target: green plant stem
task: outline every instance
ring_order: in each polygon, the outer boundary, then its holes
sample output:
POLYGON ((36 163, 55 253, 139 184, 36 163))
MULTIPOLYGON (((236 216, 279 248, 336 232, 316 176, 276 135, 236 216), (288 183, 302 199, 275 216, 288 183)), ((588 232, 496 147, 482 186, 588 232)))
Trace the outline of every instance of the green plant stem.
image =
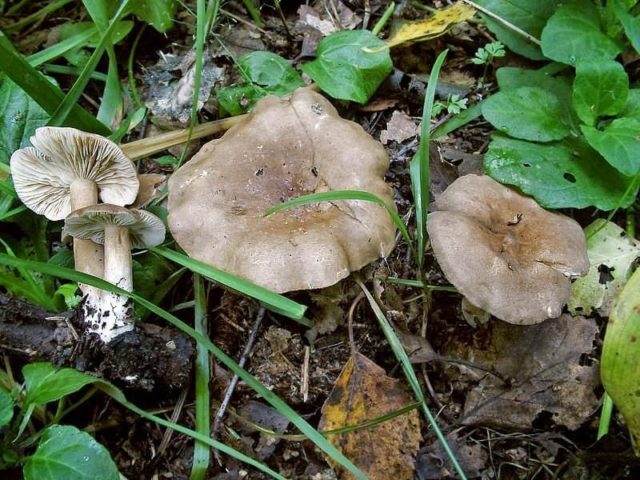
MULTIPOLYGON (((42 67, 43 70, 48 73, 55 73, 68 75, 77 76, 81 75, 82 71, 78 68, 64 65, 48 64, 44 64, 42 67)), ((94 71, 90 74, 89 78, 95 80, 102 82, 107 82, 107 75, 103 73, 94 71)))
MULTIPOLYGON (((204 346, 198 343, 196 347, 195 376, 195 419, 196 431, 205 436, 210 437, 210 398, 209 383, 210 379, 209 352, 204 346)), ((207 320, 207 300, 202 278, 199 274, 193 274, 193 282, 195 306, 194 311, 194 329, 206 337, 208 335, 207 320)), ((208 445, 196 440, 194 447, 192 467, 190 480, 204 480, 206 475, 210 460, 210 449, 208 445)))
POLYGON ((134 102, 138 108, 145 108, 137 89, 135 75, 135 64, 134 60, 139 42, 146 28, 146 24, 141 27, 133 41, 127 62, 127 73, 130 93, 134 102))
POLYGON ((385 26, 390 18, 394 11, 396 6, 395 2, 391 2, 391 3, 387 8, 381 17, 376 23, 372 29, 372 33, 377 36, 378 36, 385 26))
POLYGON ((263 28, 265 24, 261 16, 259 9, 252 0, 242 0, 242 2, 249 13, 252 19, 258 27, 263 28))

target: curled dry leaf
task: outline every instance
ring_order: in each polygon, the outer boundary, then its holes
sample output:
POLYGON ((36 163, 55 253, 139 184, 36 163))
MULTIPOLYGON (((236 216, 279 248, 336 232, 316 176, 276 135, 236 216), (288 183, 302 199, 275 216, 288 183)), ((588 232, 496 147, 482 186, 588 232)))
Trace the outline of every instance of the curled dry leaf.
MULTIPOLYGON (((337 380, 329 397, 323 406, 319 429, 324 431, 359 425, 367 421, 393 412, 411 403, 412 399, 403 388, 399 381, 387 376, 382 368, 361 354, 357 353, 348 361, 337 380)), ((328 440, 338 448, 372 480, 396 480, 413 479, 415 468, 415 457, 419 447, 420 438, 420 424, 417 410, 412 410, 404 414, 393 418, 375 426, 356 430, 346 433, 329 435, 328 440)), ((339 478, 344 479, 354 478, 352 474, 345 471, 339 471, 339 478)))
MULTIPOLYGON (((462 369, 462 374, 450 373, 469 386, 463 412, 462 424, 521 430, 530 429, 534 420, 543 412, 547 412, 554 423, 574 430, 589 418, 598 407, 599 402, 593 390, 599 385, 597 366, 581 364, 581 356, 591 353, 598 330, 595 320, 582 317, 573 318, 567 313, 559 318, 548 320, 537 325, 519 326, 494 321, 482 327, 490 337, 486 344, 468 345, 469 336, 461 328, 451 336, 449 341, 441 350, 442 355, 463 359, 481 366, 484 370, 462 369), (486 372, 496 372, 500 378, 486 372)), ((474 338, 487 338, 477 331, 474 338)))

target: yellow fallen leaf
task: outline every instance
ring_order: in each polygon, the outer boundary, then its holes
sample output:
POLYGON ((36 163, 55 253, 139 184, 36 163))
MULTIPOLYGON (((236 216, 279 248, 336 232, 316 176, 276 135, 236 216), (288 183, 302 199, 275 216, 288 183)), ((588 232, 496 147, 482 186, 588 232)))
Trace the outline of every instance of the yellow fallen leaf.
POLYGON ((386 47, 391 47, 410 42, 415 42, 427 40, 437 37, 443 34, 456 24, 467 20, 473 16, 476 10, 472 7, 462 2, 459 2, 448 7, 438 10, 430 17, 424 20, 406 23, 399 28, 390 38, 386 40, 386 47))
MULTIPOLYGON (((363 355, 356 353, 346 364, 337 380, 331 393, 323 406, 319 429, 325 431, 358 425, 398 410, 410 404, 412 400, 399 381, 385 375, 384 370, 363 355)), ((420 442, 420 425, 418 413, 415 409, 371 427, 358 429, 345 433, 328 435, 328 440, 341 451, 372 480, 410 480, 414 478, 415 458, 420 442)), ((331 464, 338 470, 339 478, 344 480, 356 478, 350 473, 339 469, 339 465, 331 464)))

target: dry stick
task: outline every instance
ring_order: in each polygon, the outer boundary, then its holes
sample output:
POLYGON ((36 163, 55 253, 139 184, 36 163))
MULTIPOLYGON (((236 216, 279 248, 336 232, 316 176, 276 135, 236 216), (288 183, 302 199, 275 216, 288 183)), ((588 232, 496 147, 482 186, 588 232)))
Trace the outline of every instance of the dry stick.
POLYGON ((472 1, 468 0, 461 0, 464 2, 506 26, 508 28, 521 35, 536 45, 541 46, 541 41, 536 38, 520 28, 497 15, 491 11, 479 5, 472 1))
MULTIPOLYGON (((211 435, 214 439, 217 437, 224 415, 232 396, 239 379, 238 375, 234 375, 231 380, 226 390, 222 401, 214 419, 211 435)), ((248 338, 241 356, 238 362, 238 367, 243 368, 253 347, 258 332, 262 321, 265 315, 265 307, 260 307, 253 327, 248 338)), ((222 464, 222 460, 217 449, 214 452, 216 459, 221 466, 222 464)))
MULTIPOLYGON (((189 137, 189 128, 170 132, 120 145, 120 147, 131 160, 135 160, 159 153, 171 147, 181 143, 185 143, 189 137)), ((190 138, 192 140, 209 136, 229 129, 245 119, 246 115, 239 115, 237 116, 205 123, 195 126, 192 130, 190 138)))
MULTIPOLYGON (((172 423, 177 423, 184 406, 187 394, 189 391, 189 387, 185 386, 182 391, 174 408, 170 419, 172 423)), ((153 458, 154 462, 157 462, 160 457, 161 457, 168 446, 172 437, 175 432, 173 429, 167 428, 164 434, 158 449, 153 458)))
POLYGON ((356 347, 353 332, 353 318, 355 309, 360 302, 364 297, 364 293, 360 292, 353 301, 348 311, 348 332, 351 354, 355 362, 355 357, 358 352, 356 347))

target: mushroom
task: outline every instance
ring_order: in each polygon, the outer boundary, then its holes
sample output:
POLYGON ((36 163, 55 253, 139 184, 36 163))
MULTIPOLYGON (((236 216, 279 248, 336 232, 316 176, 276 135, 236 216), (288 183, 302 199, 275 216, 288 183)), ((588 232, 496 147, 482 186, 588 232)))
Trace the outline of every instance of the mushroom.
POLYGON ((394 244, 395 228, 385 209, 374 203, 363 201, 328 202, 289 209, 268 217, 263 216, 267 209, 284 201, 306 194, 336 190, 358 190, 372 192, 392 206, 391 189, 383 180, 389 162, 384 148, 355 123, 340 118, 334 107, 321 95, 309 89, 299 89, 287 98, 269 96, 260 100, 250 114, 221 138, 208 143, 169 179, 168 219, 169 227, 175 239, 190 256, 280 293, 295 290, 322 288, 333 284, 378 258, 389 254, 394 244))
MULTIPOLYGON (((98 196, 105 202, 120 205, 127 205, 135 200, 139 185, 134 165, 115 143, 101 136, 87 133, 72 128, 40 127, 30 139, 32 146, 18 150, 12 154, 10 162, 11 172, 17 195, 27 207, 51 220, 62 220, 73 210, 98 203, 98 196)), ((74 241, 74 257, 77 270, 92 275, 102 277, 102 248, 91 241, 74 241)))
POLYGON ((519 194, 487 176, 465 175, 453 182, 435 201, 435 211, 428 215, 427 228, 435 256, 447 279, 474 305, 509 323, 527 325, 558 317, 569 298, 571 278, 585 275, 589 268, 584 234, 578 223, 568 217, 545 210, 532 199, 519 194))
MULTIPOLYGON (((165 227, 161 220, 154 215, 143 210, 131 210, 111 204, 100 204, 87 207, 71 212, 65 221, 65 234, 78 238, 92 241, 104 245, 104 254, 105 264, 104 279, 127 291, 133 291, 131 248, 147 248, 163 243, 165 236, 165 227)), ((85 319, 91 329, 97 332, 102 340, 106 343, 122 333, 133 330, 133 306, 129 298, 114 293, 102 291, 95 303, 86 301, 84 305, 85 319)))

